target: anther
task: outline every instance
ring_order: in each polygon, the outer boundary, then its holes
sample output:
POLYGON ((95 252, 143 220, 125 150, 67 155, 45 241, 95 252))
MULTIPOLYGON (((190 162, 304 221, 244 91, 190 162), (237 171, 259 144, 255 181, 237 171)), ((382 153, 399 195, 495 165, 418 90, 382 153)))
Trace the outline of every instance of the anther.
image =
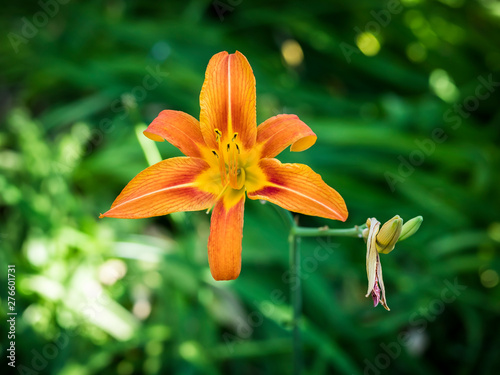
POLYGON ((218 129, 214 129, 214 131, 216 135, 216 141, 219 142, 222 137, 222 132, 218 129))

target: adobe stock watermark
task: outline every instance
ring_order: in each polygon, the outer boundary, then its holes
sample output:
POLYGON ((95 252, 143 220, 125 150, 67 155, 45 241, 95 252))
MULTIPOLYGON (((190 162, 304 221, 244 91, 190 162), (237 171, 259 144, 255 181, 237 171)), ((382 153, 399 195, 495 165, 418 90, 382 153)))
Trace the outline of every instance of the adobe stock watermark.
MULTIPOLYGON (((85 329, 83 324, 79 323, 72 329, 62 331, 56 339, 50 342, 45 344, 39 349, 31 348, 31 358, 17 366, 17 373, 23 375, 34 375, 45 374, 50 362, 57 358, 62 351, 68 346, 70 339, 81 335, 85 329)), ((110 304, 111 298, 101 291, 95 296, 88 299, 87 303, 83 303, 78 310, 81 314, 83 320, 92 321, 106 306, 110 304)))
MULTIPOLYGON (((387 171, 383 173, 391 192, 395 192, 397 183, 403 183, 415 172, 416 168, 422 165, 428 157, 434 153, 438 145, 446 141, 449 137, 448 133, 445 129, 437 127, 433 129, 429 137, 421 139, 415 139, 414 142, 416 146, 406 157, 402 155, 398 155, 399 164, 397 170, 397 174, 387 171)), ((443 115, 443 122, 448 125, 451 130, 456 131, 462 126, 463 120, 469 118, 472 112, 476 111, 480 107, 480 102, 488 99, 500 84, 499 82, 493 80, 493 75, 489 74, 486 78, 482 76, 478 76, 479 83, 476 87, 473 95, 468 96, 459 104, 455 103, 452 107, 445 111, 443 115)))
POLYGON ((47 25, 51 19, 55 17, 60 12, 60 5, 68 4, 70 0, 39 0, 38 4, 41 10, 33 14, 30 18, 26 17, 22 17, 21 20, 22 24, 19 33, 13 32, 9 32, 7 36, 12 47, 17 54, 19 52, 19 48, 22 44, 26 44, 38 34, 39 30, 47 25))
MULTIPOLYGON (((99 318, 107 307, 113 303, 113 299, 100 288, 94 288, 87 297, 76 309, 79 313, 79 317, 74 327, 69 329, 62 330, 60 334, 52 341, 44 344, 41 348, 34 348, 30 350, 31 356, 29 359, 24 361, 16 367, 17 373, 21 375, 41 375, 47 373, 46 369, 50 365, 51 361, 55 360, 65 349, 73 338, 82 336, 87 333, 88 328, 85 323, 93 324, 94 321, 99 318)), ((121 280, 127 288, 128 285, 136 282, 137 277, 128 277, 121 280)), ((118 277, 120 274, 112 274, 111 277, 118 277)))
MULTIPOLYGON (((264 322, 265 317, 269 317, 274 314, 279 305, 283 305, 286 300, 286 294, 281 288, 276 288, 271 291, 267 300, 260 301, 253 301, 255 308, 247 314, 245 318, 241 318, 237 324, 234 334, 226 332, 222 336, 229 353, 233 353, 235 342, 243 341, 250 338, 256 328, 260 327, 264 322)), ((318 239, 318 246, 316 246, 312 254, 303 258, 300 263, 300 269, 294 269, 285 271, 282 275, 281 279, 285 285, 289 285, 291 290, 296 290, 300 285, 300 281, 309 279, 314 272, 316 272, 320 264, 328 259, 339 246, 339 245, 330 241, 330 236, 325 239, 320 237, 318 239)))
MULTIPOLYGON (((122 120, 126 119, 130 114, 130 109, 138 103, 143 102, 147 97, 149 92, 157 88, 168 74, 160 70, 160 66, 158 63, 155 67, 145 66, 146 73, 142 79, 141 84, 135 86, 131 89, 112 101, 110 105, 110 110, 116 115, 115 119, 122 120)), ((81 151, 73 149, 67 152, 65 162, 58 163, 59 170, 66 172, 70 170, 75 161, 80 159, 84 156, 87 156, 104 141, 105 136, 113 132, 115 128, 114 120, 108 117, 100 120, 98 126, 90 130, 90 134, 80 134, 79 139, 88 139, 85 150, 81 151)), ((85 131, 82 129, 79 131, 85 131)))
POLYGON ((400 355, 402 351, 402 347, 407 346, 410 342, 411 337, 410 333, 410 329, 420 333, 424 332, 427 329, 429 322, 433 322, 446 310, 446 305, 455 301, 467 288, 467 286, 459 284, 456 277, 452 283, 448 280, 444 280, 444 287, 440 293, 440 297, 433 300, 426 306, 411 314, 409 320, 409 324, 411 328, 400 333, 394 341, 387 343, 380 343, 381 352, 371 361, 365 358, 363 362, 365 365, 363 375, 380 375, 391 365, 392 361, 396 360, 400 355))
POLYGON ((33 349, 30 352, 32 356, 29 362, 17 366, 17 373, 21 375, 34 375, 45 374, 44 370, 48 367, 50 361, 54 360, 68 345, 71 337, 77 336, 77 333, 72 331, 63 331, 55 340, 42 346, 41 350, 33 349))
POLYGON ((71 339, 80 336, 87 331, 84 325, 80 323, 72 329, 63 330, 54 340, 45 344, 40 348, 36 349, 34 348, 30 350, 31 355, 30 359, 22 363, 18 366, 16 368, 17 373, 21 375, 39 375, 46 374, 46 370, 51 361, 55 360, 65 349, 69 344, 71 339))
POLYGON ((242 2, 244 0, 214 0, 212 3, 213 7, 219 18, 222 23, 225 19, 224 14, 228 12, 232 13, 234 11, 235 7, 239 6, 242 2))
MULTIPOLYGON (((372 16, 373 20, 368 21, 365 25, 363 29, 356 27, 353 28, 357 35, 364 33, 369 33, 376 36, 380 33, 382 29, 388 26, 392 22, 393 16, 402 12, 404 8, 400 0, 389 0, 386 4, 384 9, 379 10, 378 12, 374 10, 370 11, 370 15, 372 16)), ((341 42, 339 46, 347 62, 351 62, 351 57, 354 53, 358 54, 362 52, 356 47, 345 42, 341 42)))

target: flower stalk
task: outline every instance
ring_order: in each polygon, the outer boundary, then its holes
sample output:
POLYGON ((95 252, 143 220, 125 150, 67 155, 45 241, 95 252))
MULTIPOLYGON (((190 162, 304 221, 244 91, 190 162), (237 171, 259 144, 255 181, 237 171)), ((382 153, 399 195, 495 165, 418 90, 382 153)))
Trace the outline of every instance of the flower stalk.
POLYGON ((275 205, 273 205, 277 210, 280 215, 289 226, 289 233, 290 271, 294 276, 294 282, 290 284, 290 298, 292 309, 292 317, 293 359, 293 375, 301 375, 303 366, 302 343, 300 324, 302 313, 302 296, 301 273, 301 258, 300 245, 301 237, 324 237, 333 236, 362 238, 365 224, 347 229, 331 229, 327 227, 312 228, 300 227, 294 219, 290 212, 275 205))
POLYGON ((389 309, 385 301, 385 293, 378 253, 388 253, 393 250, 397 241, 405 239, 414 234, 419 228, 423 220, 420 215, 403 225, 403 220, 397 215, 380 227, 380 223, 374 218, 368 219, 367 223, 347 229, 332 229, 327 227, 309 228, 299 226, 290 212, 276 205, 273 205, 283 219, 289 226, 290 271, 295 277, 295 282, 290 284, 290 298, 292 309, 292 326, 294 375, 301 375, 303 366, 302 343, 300 325, 302 314, 302 298, 300 241, 301 237, 326 237, 331 236, 361 238, 368 240, 368 248, 377 260, 376 265, 380 277, 374 272, 368 273, 375 277, 369 294, 374 290, 375 307, 380 301, 388 311, 389 309), (367 239, 371 226, 373 238, 367 239), (374 224, 377 224, 375 232, 374 224))
POLYGON ((302 355, 302 344, 300 327, 300 323, 302 312, 302 293, 300 263, 301 254, 300 253, 300 237, 295 234, 291 229, 289 238, 290 254, 290 268, 291 272, 294 272, 295 278, 295 282, 290 284, 290 296, 293 313, 292 323, 293 347, 293 359, 294 367, 293 374, 297 375, 301 374, 303 364, 302 355))

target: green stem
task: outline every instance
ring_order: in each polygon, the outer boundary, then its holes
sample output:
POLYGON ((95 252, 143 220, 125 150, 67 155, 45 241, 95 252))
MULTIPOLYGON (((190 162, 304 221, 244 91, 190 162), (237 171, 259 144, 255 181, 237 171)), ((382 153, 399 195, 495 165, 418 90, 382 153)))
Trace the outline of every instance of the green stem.
POLYGON ((292 229, 289 237, 290 259, 290 270, 292 273, 294 282, 290 283, 290 291, 291 303, 293 307, 293 318, 292 322, 293 334, 293 360, 294 368, 293 373, 296 375, 300 375, 302 370, 302 345, 300 327, 300 322, 302 310, 302 294, 300 268, 300 237, 294 234, 292 229))
POLYGON ((290 297, 293 310, 292 326, 293 334, 293 371, 294 375, 301 375, 303 365, 302 356, 302 347, 300 327, 300 323, 302 311, 302 294, 300 268, 300 241, 301 237, 344 236, 342 237, 349 237, 362 238, 362 233, 366 225, 357 226, 347 229, 331 229, 327 227, 319 228, 306 228, 298 226, 290 212, 278 206, 274 205, 280 215, 290 226, 289 239, 290 265, 290 271, 293 276, 294 282, 290 284, 290 297))
POLYGON ((361 238, 364 226, 356 226, 352 228, 346 229, 340 229, 318 228, 308 228, 295 226, 290 229, 296 236, 303 237, 310 237, 333 236, 352 237, 361 238))

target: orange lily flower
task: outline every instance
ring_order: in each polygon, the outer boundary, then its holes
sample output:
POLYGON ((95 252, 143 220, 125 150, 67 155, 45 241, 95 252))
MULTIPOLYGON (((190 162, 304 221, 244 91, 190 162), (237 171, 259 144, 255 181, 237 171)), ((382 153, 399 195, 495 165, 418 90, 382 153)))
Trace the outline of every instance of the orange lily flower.
POLYGON ((238 51, 233 54, 221 52, 213 56, 208 65, 200 97, 200 121, 185 113, 171 110, 163 110, 144 132, 145 136, 159 142, 166 140, 178 148, 187 157, 176 157, 164 160, 144 170, 131 180, 114 202, 110 210, 99 217, 130 218, 144 218, 169 214, 174 212, 213 209, 208 247, 209 267, 215 280, 235 280, 240 274, 245 193, 249 198, 267 200, 288 210, 304 214, 345 221, 348 214, 343 198, 306 165, 298 164, 283 164, 274 157, 290 145, 292 151, 303 151, 312 146, 317 138, 313 131, 295 115, 277 115, 256 126, 256 94, 254 74, 245 56, 238 51))

